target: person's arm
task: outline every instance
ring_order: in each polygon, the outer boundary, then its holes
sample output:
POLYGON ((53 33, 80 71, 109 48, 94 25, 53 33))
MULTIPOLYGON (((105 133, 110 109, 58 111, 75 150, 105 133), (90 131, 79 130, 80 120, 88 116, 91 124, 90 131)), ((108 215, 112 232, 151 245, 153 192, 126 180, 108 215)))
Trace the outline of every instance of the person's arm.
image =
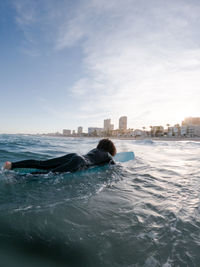
POLYGON ((110 164, 112 165, 116 164, 116 163, 110 153, 108 153, 109 163, 110 164))
POLYGON ((11 169, 20 168, 30 168, 46 170, 50 170, 58 167, 62 165, 68 163, 66 162, 70 161, 73 156, 77 154, 75 153, 71 153, 60 157, 54 158, 47 160, 27 160, 15 162, 12 162, 12 166, 11 169))

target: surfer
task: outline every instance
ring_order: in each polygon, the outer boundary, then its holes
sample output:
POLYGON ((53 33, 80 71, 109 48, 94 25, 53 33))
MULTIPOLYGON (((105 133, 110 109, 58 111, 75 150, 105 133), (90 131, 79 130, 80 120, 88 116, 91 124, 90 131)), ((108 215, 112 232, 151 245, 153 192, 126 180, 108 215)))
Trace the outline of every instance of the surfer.
POLYGON ((4 165, 4 169, 11 170, 18 168, 29 168, 38 169, 38 171, 43 170, 55 173, 66 172, 75 172, 81 170, 83 170, 95 165, 99 166, 107 163, 111 164, 115 164, 113 157, 116 153, 116 148, 113 142, 109 139, 101 139, 98 144, 96 148, 91 150, 85 155, 80 155, 76 153, 71 153, 64 156, 43 161, 35 160, 26 160, 15 162, 11 162, 7 161, 4 165))

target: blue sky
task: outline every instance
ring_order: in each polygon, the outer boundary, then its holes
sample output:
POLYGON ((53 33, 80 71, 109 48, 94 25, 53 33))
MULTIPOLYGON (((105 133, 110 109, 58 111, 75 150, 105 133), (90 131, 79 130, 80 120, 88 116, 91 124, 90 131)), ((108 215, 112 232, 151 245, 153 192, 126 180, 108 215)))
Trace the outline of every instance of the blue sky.
POLYGON ((162 125, 179 123, 187 116, 200 116, 200 38, 199 34, 200 22, 200 2, 196 0, 179 0, 175 1, 153 0, 74 0, 8 0, 0 2, 0 90, 1 94, 0 117, 0 133, 36 133, 61 131, 65 128, 76 130, 78 126, 83 126, 85 131, 91 126, 102 127, 104 118, 111 118, 117 129, 119 116, 128 115, 128 127, 133 128, 147 127, 151 125, 162 125))

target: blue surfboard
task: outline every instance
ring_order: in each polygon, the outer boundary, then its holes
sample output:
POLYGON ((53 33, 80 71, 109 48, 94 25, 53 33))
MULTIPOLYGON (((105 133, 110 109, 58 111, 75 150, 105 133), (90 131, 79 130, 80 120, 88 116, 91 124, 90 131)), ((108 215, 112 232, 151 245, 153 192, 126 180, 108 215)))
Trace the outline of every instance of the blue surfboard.
POLYGON ((121 162, 121 163, 129 161, 134 159, 135 157, 134 152, 130 151, 131 152, 120 152, 118 153, 114 156, 114 160, 117 162, 121 162))
MULTIPOLYGON (((131 160, 134 160, 135 157, 134 152, 130 151, 131 152, 121 152, 117 153, 114 157, 115 162, 117 162, 122 163, 127 162, 131 160)), ((29 168, 17 168, 13 171, 23 174, 29 174, 37 172, 46 173, 44 172, 46 171, 37 169, 29 168)), ((103 166, 95 166, 89 169, 90 170, 93 172, 100 171, 105 165, 103 166)))

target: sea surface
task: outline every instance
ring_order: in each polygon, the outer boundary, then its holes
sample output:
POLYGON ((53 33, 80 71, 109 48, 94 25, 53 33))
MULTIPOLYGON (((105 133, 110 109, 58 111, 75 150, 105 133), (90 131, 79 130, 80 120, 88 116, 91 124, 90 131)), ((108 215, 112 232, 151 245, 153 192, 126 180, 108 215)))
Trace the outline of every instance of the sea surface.
MULTIPOLYGON (((135 160, 112 166, 97 173, 90 172, 37 175, 21 175, 11 171, 0 171, 0 266, 28 267, 37 266, 49 267, 60 266, 90 266, 94 267, 103 266, 148 266, 152 267, 157 266, 169 267, 174 266, 200 266, 200 142, 188 141, 117 140, 113 140, 119 152, 124 151, 135 151, 135 160)), ((73 152, 84 154, 96 146, 99 139, 87 138, 63 138, 17 135, 0 135, 0 161, 1 167, 5 161, 15 161, 27 159, 38 159, 43 160, 73 152)))

